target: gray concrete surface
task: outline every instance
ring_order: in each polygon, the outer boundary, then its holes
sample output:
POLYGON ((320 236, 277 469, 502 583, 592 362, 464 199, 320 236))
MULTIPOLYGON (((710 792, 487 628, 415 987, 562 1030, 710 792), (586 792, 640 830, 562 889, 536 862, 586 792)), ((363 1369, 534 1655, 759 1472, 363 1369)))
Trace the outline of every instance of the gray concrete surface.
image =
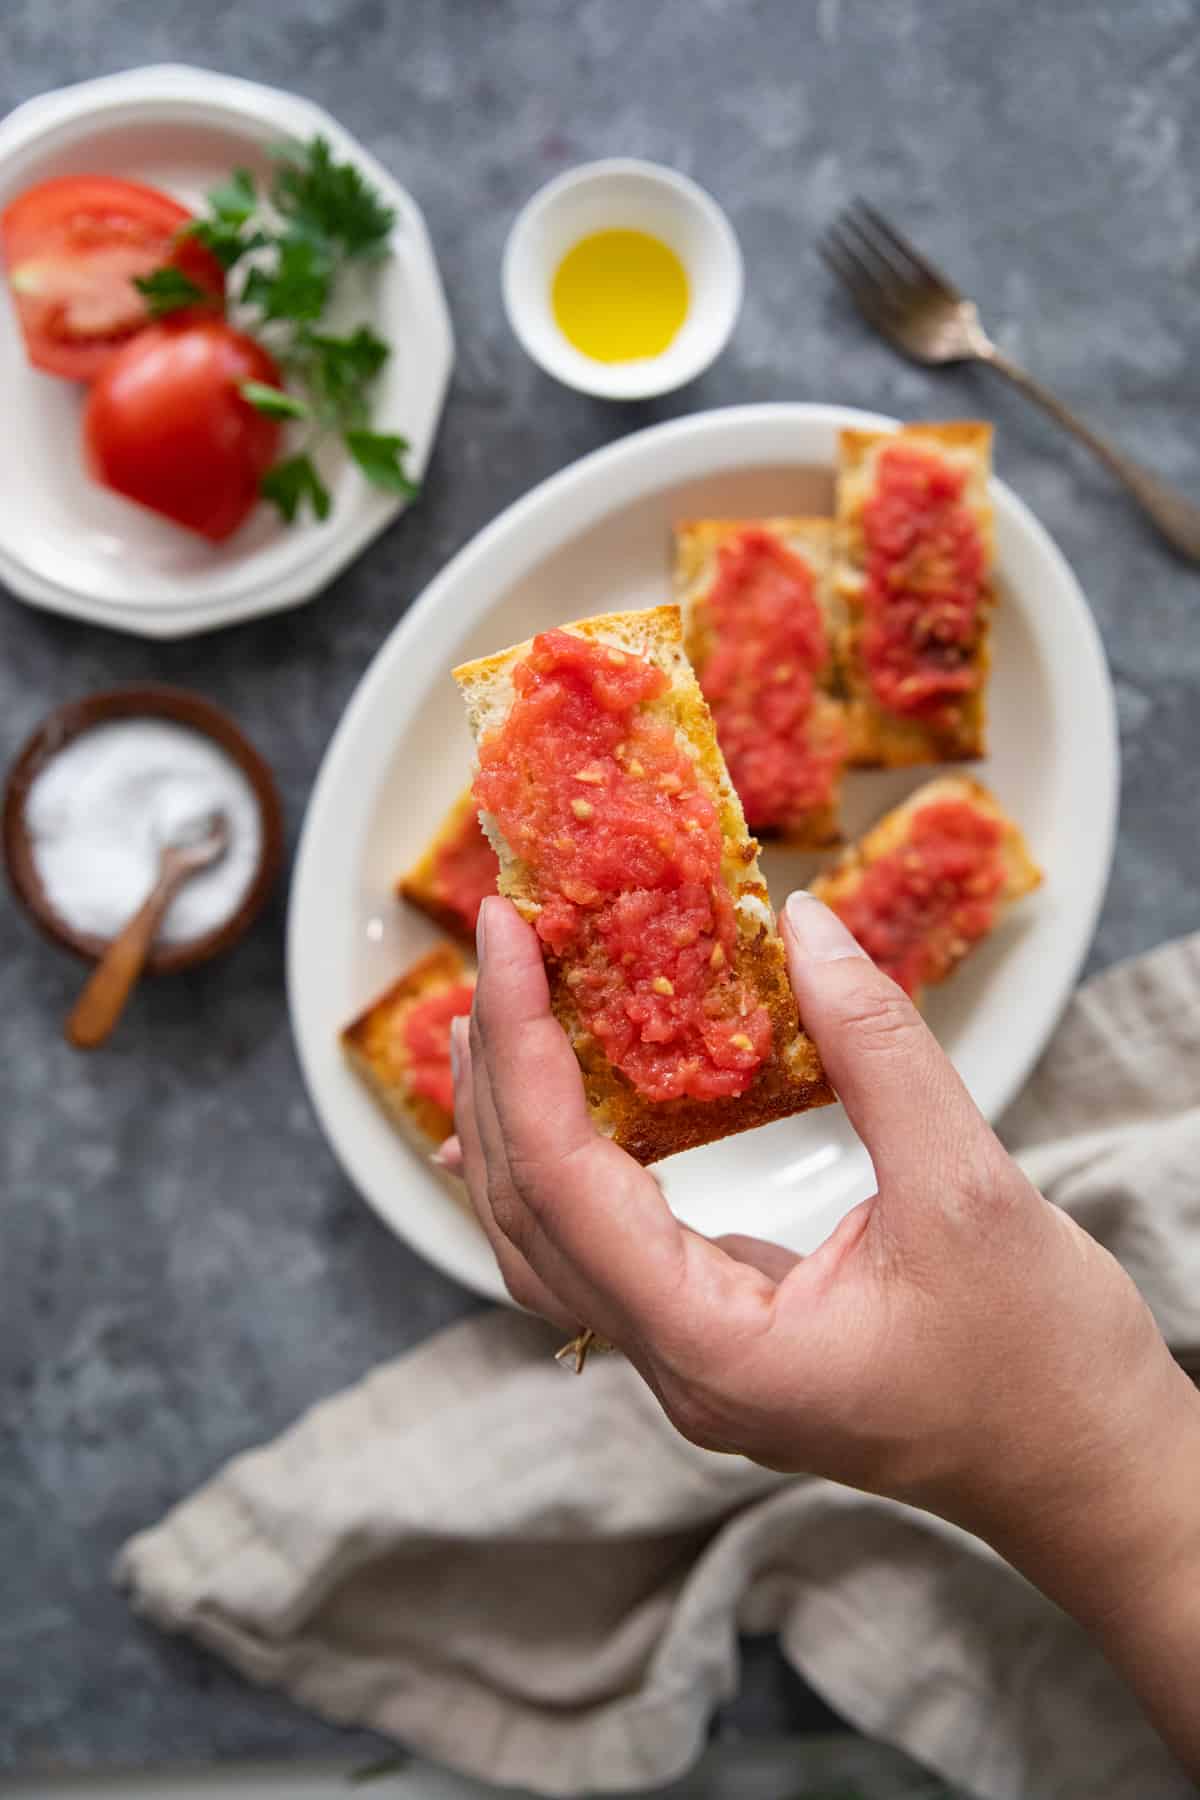
MULTIPOLYGON (((151 676, 190 685, 231 707, 277 767, 293 841, 325 742, 367 662, 412 597, 469 536, 532 483, 608 439, 686 409, 774 398, 832 399, 919 417, 983 413, 997 421, 999 468, 1057 536, 1091 596, 1118 682, 1124 743, 1124 807, 1117 869, 1091 961, 1096 968, 1200 920, 1200 580, 1158 547, 1095 466, 1017 398, 981 374, 917 372, 869 337, 830 290, 812 245, 838 203, 861 190, 903 221, 979 296, 1002 341, 1135 452, 1200 495, 1200 140, 1194 130, 1200 11, 1191 0, 1005 6, 980 0, 702 0, 384 4, 384 0, 55 0, 9 0, 0 23, 0 107, 81 77, 153 60, 185 59, 298 89, 333 109, 410 187, 426 211, 457 324, 460 361, 422 502, 319 601, 305 611, 161 648, 35 613, 0 596, 0 750, 7 759, 49 706, 100 685, 151 676), (612 152, 654 156, 698 176, 731 210, 747 256, 747 305, 733 344, 717 367, 683 394, 620 410, 560 391, 524 361, 501 316, 497 260, 512 213, 540 181, 571 163, 612 152)), ((254 937, 224 963, 143 993, 110 1052, 83 1062, 58 1037, 80 974, 7 905, 0 907, 0 1113, 0 1765, 9 1769, 329 1751, 345 1740, 130 1619, 106 1576, 116 1546, 235 1452, 279 1430, 309 1403, 463 1313, 472 1302, 387 1235, 334 1167, 301 1088, 284 1013, 281 894, 254 937)), ((773 1657, 756 1653, 735 1716, 745 1730, 782 1730, 808 1705, 773 1657)))

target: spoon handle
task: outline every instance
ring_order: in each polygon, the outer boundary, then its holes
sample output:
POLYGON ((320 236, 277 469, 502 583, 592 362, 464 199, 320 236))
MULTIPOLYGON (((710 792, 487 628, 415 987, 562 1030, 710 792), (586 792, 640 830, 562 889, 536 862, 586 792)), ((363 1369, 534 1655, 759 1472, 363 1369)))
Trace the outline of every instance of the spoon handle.
POLYGON ((107 1040, 121 1016, 130 993, 141 974, 165 912, 187 870, 166 869, 140 909, 112 941, 89 978, 65 1025, 66 1040, 79 1050, 99 1047, 107 1040))

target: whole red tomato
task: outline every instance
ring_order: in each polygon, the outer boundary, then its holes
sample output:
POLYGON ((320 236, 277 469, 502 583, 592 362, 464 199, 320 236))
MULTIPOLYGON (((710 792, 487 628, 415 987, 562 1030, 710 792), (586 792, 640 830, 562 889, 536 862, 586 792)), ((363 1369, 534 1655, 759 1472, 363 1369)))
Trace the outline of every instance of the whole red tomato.
POLYGON ((283 388, 277 365, 259 343, 220 320, 193 317, 150 326, 138 334, 104 369, 89 392, 83 423, 85 451, 91 472, 103 485, 217 542, 236 531, 257 502, 261 478, 278 456, 279 424, 255 409, 240 393, 241 383, 252 381, 283 388))

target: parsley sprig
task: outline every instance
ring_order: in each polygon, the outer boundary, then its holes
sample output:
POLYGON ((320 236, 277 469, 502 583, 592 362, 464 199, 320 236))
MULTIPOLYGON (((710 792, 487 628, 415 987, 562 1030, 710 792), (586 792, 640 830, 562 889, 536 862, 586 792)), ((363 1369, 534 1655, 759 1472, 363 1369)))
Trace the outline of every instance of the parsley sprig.
POLYGON ((180 269, 172 265, 164 265, 145 277, 134 277, 134 283, 145 299, 147 310, 152 318, 160 318, 182 307, 197 305, 214 306, 214 296, 207 293, 180 269))
MULTIPOLYGON (((245 382, 240 390, 249 403, 273 419, 305 421, 310 427, 302 447, 273 466, 262 480, 262 493, 290 524, 309 506, 317 519, 327 518, 332 502, 314 456, 321 441, 336 434, 368 480, 386 491, 412 497, 418 491, 405 472, 406 439, 370 429, 371 390, 390 354, 389 345, 366 324, 340 336, 319 329, 333 296, 339 270, 346 262, 384 258, 395 215, 356 167, 336 160, 326 139, 318 136, 306 145, 286 145, 275 151, 275 173, 263 194, 251 171, 241 168, 207 194, 206 213, 184 228, 214 255, 228 274, 237 269, 240 279, 231 289, 249 328, 274 354, 290 379, 287 393, 258 382, 245 382)), ((136 282, 154 318, 212 300, 181 270, 168 264, 136 282)))

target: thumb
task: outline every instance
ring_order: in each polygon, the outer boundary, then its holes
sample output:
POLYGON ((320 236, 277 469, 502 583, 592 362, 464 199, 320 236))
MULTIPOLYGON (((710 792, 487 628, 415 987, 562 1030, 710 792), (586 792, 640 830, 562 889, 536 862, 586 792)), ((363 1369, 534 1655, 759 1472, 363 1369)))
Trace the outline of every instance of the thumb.
POLYGON ((957 1159, 993 1136, 956 1072, 907 995, 869 959, 839 917, 812 896, 801 890, 789 896, 782 918, 790 978, 803 1024, 816 1043, 830 1080, 873 1160, 879 1184, 914 1186, 925 1194, 952 1154, 957 1159))

